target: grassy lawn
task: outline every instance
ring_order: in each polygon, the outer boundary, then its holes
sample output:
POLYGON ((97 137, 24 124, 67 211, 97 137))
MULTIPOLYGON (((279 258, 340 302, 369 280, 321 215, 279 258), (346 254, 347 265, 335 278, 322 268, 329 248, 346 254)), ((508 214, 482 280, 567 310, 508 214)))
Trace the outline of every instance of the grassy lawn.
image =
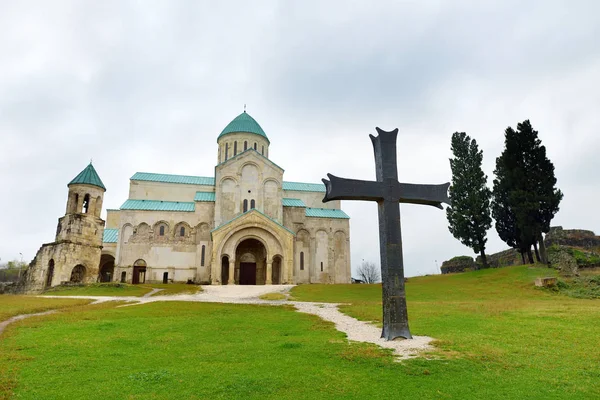
POLYGON ((31 296, 9 295, 0 295, 0 321, 4 321, 14 316, 21 314, 27 314, 43 312, 48 310, 66 308, 89 303, 89 300, 69 299, 48 299, 31 296))
MULTIPOLYGON (((343 334, 315 316, 294 312, 291 307, 172 302, 163 302, 117 308, 111 303, 68 308, 63 312, 18 322, 8 327, 0 340, 0 398, 39 399, 198 399, 210 398, 281 399, 403 399, 523 399, 594 399, 600 397, 600 352, 597 347, 600 334, 600 301, 576 299, 531 288, 535 276, 550 275, 551 270, 517 267, 455 275, 411 278, 407 285, 412 334, 426 334, 438 339, 439 350, 429 357, 395 363, 390 352, 371 345, 346 342, 343 334)), ((307 285, 294 288, 292 293, 297 299, 353 303, 344 310, 363 319, 380 320, 380 289, 378 285, 307 285)))
MULTIPOLYGON (((499 379, 511 381, 524 389, 529 383, 533 392, 523 392, 523 397, 549 398, 553 396, 600 397, 600 301, 573 298, 532 287, 536 277, 556 275, 555 270, 519 266, 507 268, 484 270, 460 274, 410 278, 406 285, 411 331, 414 335, 427 335, 438 339, 437 346, 448 355, 471 360, 483 368, 496 371, 499 379), (548 385, 543 396, 535 388, 536 384, 548 385)), ((381 325, 381 285, 339 285, 329 288, 324 285, 303 285, 292 288, 292 295, 296 300, 351 303, 340 307, 343 312, 362 320, 373 321, 381 325)))
POLYGON ((61 286, 44 292, 44 294, 50 295, 79 296, 127 296, 140 297, 150 292, 155 288, 163 290, 155 294, 156 296, 182 294, 191 294, 201 291, 200 285, 190 285, 181 283, 161 284, 139 284, 139 285, 107 283, 107 284, 98 283, 84 286, 61 286))

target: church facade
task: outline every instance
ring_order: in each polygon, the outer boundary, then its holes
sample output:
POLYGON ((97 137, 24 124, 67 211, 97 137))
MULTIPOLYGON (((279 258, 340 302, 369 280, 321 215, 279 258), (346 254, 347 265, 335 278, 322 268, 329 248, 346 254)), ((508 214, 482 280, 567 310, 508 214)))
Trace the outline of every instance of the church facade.
POLYGON ((323 184, 284 181, 284 170, 270 159, 269 139, 259 124, 245 111, 226 126, 217 139, 217 163, 212 176, 171 175, 157 173, 137 172, 130 179, 129 197, 119 209, 108 209, 105 222, 100 217, 105 187, 91 164, 70 182, 66 213, 59 222, 55 241, 42 246, 27 271, 26 280, 29 290, 36 291, 68 281, 79 282, 190 282, 221 285, 249 285, 303 283, 350 283, 350 260, 349 217, 341 210, 339 201, 321 202, 326 191, 323 184))

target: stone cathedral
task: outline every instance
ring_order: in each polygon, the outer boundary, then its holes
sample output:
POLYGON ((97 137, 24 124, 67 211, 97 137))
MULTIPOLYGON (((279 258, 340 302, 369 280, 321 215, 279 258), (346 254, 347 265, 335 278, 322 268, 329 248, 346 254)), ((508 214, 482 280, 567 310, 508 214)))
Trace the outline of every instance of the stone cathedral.
POLYGON ((134 284, 148 282, 191 282, 218 285, 250 285, 304 283, 349 283, 351 278, 349 232, 349 216, 341 210, 339 200, 322 204, 325 188, 323 184, 283 181, 284 169, 271 160, 268 137, 258 123, 245 111, 226 126, 217 139, 217 163, 212 176, 195 176, 137 172, 130 179, 129 198, 117 209, 107 209, 106 222, 100 218, 106 188, 91 163, 68 184, 68 197, 65 216, 59 219, 55 241, 42 246, 27 270, 25 282, 28 291, 37 291, 66 282, 125 282, 134 284))

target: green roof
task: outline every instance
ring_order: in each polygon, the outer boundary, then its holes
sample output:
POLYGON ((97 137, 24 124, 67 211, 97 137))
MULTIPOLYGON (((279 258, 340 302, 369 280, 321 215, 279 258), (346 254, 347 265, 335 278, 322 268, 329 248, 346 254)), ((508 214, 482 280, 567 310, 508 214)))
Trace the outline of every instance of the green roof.
POLYGON ((106 188, 98 175, 91 162, 83 171, 82 171, 70 182, 69 182, 68 186, 74 184, 86 184, 96 186, 106 190, 106 188))
POLYGON ((290 182, 283 181, 283 190, 292 191, 299 191, 320 192, 326 192, 325 186, 324 184, 312 183, 290 182))
POLYGON ((243 132, 256 134, 263 137, 270 143, 265 133, 261 127, 249 114, 244 111, 243 113, 239 115, 228 124, 224 129, 219 136, 217 140, 223 136, 232 133, 243 132))
POLYGON ((211 234, 215 231, 226 225, 231 223, 241 217, 251 212, 256 212, 262 215, 277 225, 283 228, 295 236, 295 233, 291 230, 280 223, 276 221, 257 209, 251 209, 247 211, 238 215, 230 220, 223 223, 217 227, 211 230, 211 234))
POLYGON ((301 199, 287 198, 283 198, 282 201, 282 205, 285 207, 306 207, 306 205, 301 199))
MULTIPOLYGON (((140 172, 137 172, 130 178, 131 180, 146 181, 180 184, 202 185, 211 186, 215 186, 215 178, 211 177, 180 175, 140 172)), ((288 182, 283 180, 282 189, 288 191, 326 192, 324 184, 316 183, 288 182)), ((261 154, 252 149, 249 149, 245 151, 254 151, 259 155, 261 154)), ((243 152, 236 155, 236 157, 242 154, 243 152)), ((228 161, 232 159, 231 157, 228 161)))
POLYGON ((215 200, 215 193, 213 192, 202 192, 198 191, 195 195, 194 201, 201 202, 214 202, 215 200))
POLYGON ((330 218, 349 219, 350 217, 343 211, 339 209, 335 209, 313 208, 305 208, 305 217, 330 218))
POLYGON ((183 184, 202 185, 214 186, 215 182, 214 177, 210 177, 192 176, 182 175, 160 174, 156 173, 136 172, 130 179, 132 180, 147 181, 169 183, 183 184))
POLYGON ((146 200, 136 200, 128 199, 123 204, 120 209, 123 210, 133 210, 156 211, 170 211, 191 212, 195 211, 195 202, 182 202, 168 201, 146 200))
POLYGON ((103 243, 117 243, 118 235, 118 229, 104 229, 103 238, 103 243))

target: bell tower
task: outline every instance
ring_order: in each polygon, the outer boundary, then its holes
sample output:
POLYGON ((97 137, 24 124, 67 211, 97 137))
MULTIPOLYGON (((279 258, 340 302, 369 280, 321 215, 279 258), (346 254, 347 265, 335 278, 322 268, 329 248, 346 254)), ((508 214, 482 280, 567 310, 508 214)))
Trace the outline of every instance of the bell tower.
POLYGON ((27 293, 36 293, 53 286, 59 285, 64 282, 79 283, 92 283, 98 280, 100 262, 105 221, 100 218, 104 194, 106 189, 91 162, 87 167, 76 176, 68 185, 68 195, 65 215, 59 219, 54 242, 45 244, 41 247, 22 278, 23 291, 27 293))

